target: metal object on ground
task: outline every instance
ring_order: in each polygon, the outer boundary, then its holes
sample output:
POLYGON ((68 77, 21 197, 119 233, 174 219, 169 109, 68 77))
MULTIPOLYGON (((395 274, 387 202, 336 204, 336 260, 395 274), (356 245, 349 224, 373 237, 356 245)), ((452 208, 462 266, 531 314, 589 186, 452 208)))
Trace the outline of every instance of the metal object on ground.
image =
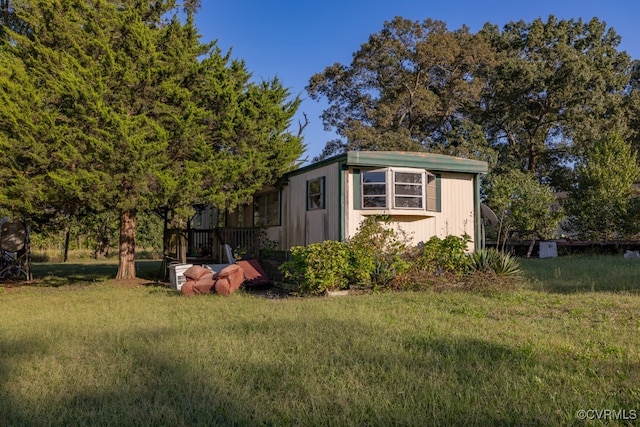
POLYGON ((29 231, 23 222, 18 221, 3 217, 0 221, 0 280, 10 278, 23 278, 29 282, 32 278, 31 271, 29 231))

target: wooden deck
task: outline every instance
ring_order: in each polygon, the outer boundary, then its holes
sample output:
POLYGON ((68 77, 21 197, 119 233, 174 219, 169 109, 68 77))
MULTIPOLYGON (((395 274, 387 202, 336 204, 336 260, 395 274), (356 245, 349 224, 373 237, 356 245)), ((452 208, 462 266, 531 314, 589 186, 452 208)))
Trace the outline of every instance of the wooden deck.
MULTIPOLYGON (((640 240, 607 240, 595 241, 583 240, 561 239, 552 239, 550 240, 535 240, 534 247, 531 256, 538 256, 539 252, 539 245, 541 241, 546 242, 550 241, 555 242, 558 250, 558 255, 589 253, 618 254, 630 250, 640 250, 640 240)), ((508 240, 506 246, 509 250, 519 256, 526 255, 531 245, 531 240, 508 240)), ((496 241, 485 241, 485 247, 496 247, 496 241)))

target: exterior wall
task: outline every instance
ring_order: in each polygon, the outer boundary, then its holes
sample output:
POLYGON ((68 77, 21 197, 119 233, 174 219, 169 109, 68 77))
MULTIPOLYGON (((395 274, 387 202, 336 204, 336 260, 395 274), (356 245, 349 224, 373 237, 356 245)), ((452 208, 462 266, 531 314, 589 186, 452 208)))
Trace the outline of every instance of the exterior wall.
MULTIPOLYGON (((337 240, 341 238, 339 231, 339 208, 340 204, 339 179, 339 165, 335 162, 319 168, 309 170, 305 172, 289 176, 288 183, 281 189, 281 226, 266 227, 266 234, 268 239, 279 242, 278 250, 288 250, 294 246, 304 246, 326 240, 337 240), (307 181, 324 177, 324 209, 307 210, 307 181)), ((270 187, 256 194, 264 193, 274 188, 270 187)), ((248 205, 247 210, 251 211, 253 205, 248 205)))
MULTIPOLYGON (((475 208, 480 206, 477 176, 488 171, 486 162, 428 153, 398 152, 349 152, 302 168, 285 175, 287 182, 281 190, 281 225, 266 228, 267 238, 279 242, 278 250, 288 250, 294 246, 306 245, 327 240, 343 240, 353 236, 366 216, 376 214, 390 214, 395 223, 411 237, 414 245, 433 236, 444 238, 448 235, 469 235, 472 239, 468 247, 471 252, 475 246, 474 239, 478 239, 479 214, 475 216, 475 208), (388 167, 399 169, 416 169, 429 171, 436 176, 437 211, 384 209, 380 210, 359 209, 361 190, 359 173, 365 170, 388 167), (324 209, 307 210, 307 182, 324 176, 324 209), (357 176, 353 174, 356 169, 360 171, 357 176)), ((269 191, 266 187, 260 194, 269 191)))
MULTIPOLYGON (((408 211, 382 210, 354 209, 353 207, 358 204, 354 199, 354 184, 359 185, 351 170, 345 172, 345 198, 346 202, 345 219, 345 238, 352 237, 357 231, 362 221, 368 216, 374 214, 389 214, 400 229, 407 233, 412 239, 413 244, 426 241, 433 236, 443 238, 450 234, 460 236, 466 233, 474 240, 475 234, 475 219, 474 210, 475 190, 473 182, 474 174, 454 173, 441 173, 440 212, 431 212, 423 211, 413 214, 408 211)), ((468 246, 471 252, 474 248, 473 240, 468 246)))
POLYGON ((339 165, 335 162, 322 167, 290 176, 288 184, 282 191, 282 225, 276 232, 275 227, 270 227, 268 231, 269 237, 280 242, 280 249, 287 250, 294 246, 306 245, 327 240, 340 240, 339 229, 339 165), (325 209, 307 210, 307 181, 325 177, 324 193, 325 209))
POLYGON ((466 233, 470 236, 472 240, 469 244, 469 249, 473 251, 474 245, 473 239, 476 237, 475 210, 475 191, 473 181, 474 176, 469 174, 452 173, 443 175, 441 195, 442 199, 442 208, 437 217, 436 235, 441 238, 451 235, 461 236, 466 233))

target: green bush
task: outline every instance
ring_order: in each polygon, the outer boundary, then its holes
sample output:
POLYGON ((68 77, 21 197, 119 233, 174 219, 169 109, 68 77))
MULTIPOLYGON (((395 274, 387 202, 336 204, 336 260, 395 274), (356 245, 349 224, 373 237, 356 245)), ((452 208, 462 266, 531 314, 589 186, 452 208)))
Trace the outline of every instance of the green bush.
POLYGON ((470 236, 466 235, 460 236, 449 235, 443 239, 436 236, 429 239, 419 250, 416 262, 416 267, 421 270, 436 274, 449 273, 461 274, 468 271, 470 261, 467 252, 467 245, 471 241, 470 236))
POLYGON ((312 244, 306 247, 299 246, 291 249, 291 259, 283 264, 280 269, 285 279, 290 280, 297 284, 301 293, 319 294, 329 290, 345 289, 352 285, 374 290, 383 288, 409 271, 411 264, 404 258, 408 248, 406 235, 390 227, 390 218, 383 216, 372 216, 363 221, 356 235, 347 242, 328 241, 312 244))
POLYGON ((507 277, 519 275, 521 271, 520 264, 516 258, 507 253, 500 252, 492 248, 488 249, 480 249, 469 255, 470 266, 473 271, 482 272, 492 272, 500 276, 507 277))
POLYGON ((401 231, 395 230, 390 226, 391 220, 389 216, 372 216, 366 218, 361 224, 357 233, 347 242, 350 253, 352 265, 350 283, 366 288, 379 289, 388 286, 391 281, 406 273, 410 268, 410 264, 405 258, 408 248, 408 237, 401 231))
POLYGON ((328 290, 336 290, 348 288, 349 282, 348 278, 351 274, 351 257, 346 243, 335 241, 323 241, 325 242, 311 244, 307 246, 298 246, 291 248, 291 259, 280 266, 284 279, 293 281, 298 287, 300 293, 320 294, 328 290))
POLYGON ((517 275, 520 271, 520 265, 515 257, 492 250, 479 250, 472 254, 467 254, 470 236, 448 236, 443 239, 435 236, 417 248, 409 248, 407 235, 393 228, 389 216, 372 216, 363 221, 357 233, 347 242, 329 241, 291 248, 291 259, 280 266, 283 277, 298 286, 298 292, 305 294, 320 294, 326 291, 344 289, 354 285, 364 289, 378 290, 392 287, 400 289, 411 287, 411 282, 419 279, 429 281, 433 286, 444 278, 460 277, 466 273, 490 273, 505 277, 517 275))

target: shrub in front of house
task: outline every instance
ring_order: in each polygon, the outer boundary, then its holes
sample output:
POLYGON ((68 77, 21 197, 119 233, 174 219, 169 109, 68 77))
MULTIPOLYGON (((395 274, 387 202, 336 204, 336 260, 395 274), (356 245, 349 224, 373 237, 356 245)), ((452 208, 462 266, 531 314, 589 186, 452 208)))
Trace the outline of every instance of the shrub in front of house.
POLYGON ((312 244, 305 247, 298 246, 291 249, 291 258, 280 267, 285 279, 293 282, 301 293, 319 294, 327 291, 345 289, 352 285, 362 289, 378 290, 389 286, 392 281, 397 281, 410 270, 411 264, 406 258, 408 247, 408 239, 404 233, 391 227, 389 218, 385 216, 372 216, 363 221, 357 233, 346 242, 328 241, 312 244))
POLYGON ((451 273, 460 275, 468 271, 470 266, 470 261, 467 252, 467 245, 471 241, 470 236, 466 235, 460 236, 449 235, 443 239, 436 236, 431 237, 428 241, 418 247, 418 253, 415 259, 415 267, 419 270, 435 274, 451 273))
POLYGON ((510 277, 519 275, 521 272, 520 264, 516 258, 510 254, 498 251, 492 248, 480 249, 469 255, 470 266, 472 271, 485 273, 489 272, 504 277, 510 277))
POLYGON ((404 276, 410 270, 411 265, 406 256, 409 248, 409 239, 403 231, 392 227, 391 217, 379 215, 366 218, 361 224, 357 232, 347 243, 350 252, 352 267, 349 284, 364 288, 376 290, 387 287, 391 282, 404 276))
POLYGON ((284 279, 297 285, 299 293, 312 294, 321 294, 326 291, 346 289, 350 283, 348 278, 351 274, 351 258, 347 244, 342 242, 328 240, 321 243, 316 243, 305 246, 296 246, 292 248, 290 260, 282 264, 279 269, 283 274, 284 279))
POLYGON ((479 277, 485 284, 488 273, 492 277, 511 277, 520 273, 520 265, 515 257, 492 249, 482 250, 469 254, 467 250, 470 239, 469 235, 457 236, 450 235, 442 239, 435 236, 416 247, 411 247, 405 234, 393 228, 388 218, 372 216, 364 220, 355 236, 346 242, 330 241, 291 248, 291 258, 280 267, 285 279, 296 285, 301 294, 321 294, 327 291, 346 289, 354 286, 361 289, 378 290, 393 288, 398 289, 441 288, 453 283, 458 287, 465 288, 462 284, 466 282, 477 284, 479 277))

